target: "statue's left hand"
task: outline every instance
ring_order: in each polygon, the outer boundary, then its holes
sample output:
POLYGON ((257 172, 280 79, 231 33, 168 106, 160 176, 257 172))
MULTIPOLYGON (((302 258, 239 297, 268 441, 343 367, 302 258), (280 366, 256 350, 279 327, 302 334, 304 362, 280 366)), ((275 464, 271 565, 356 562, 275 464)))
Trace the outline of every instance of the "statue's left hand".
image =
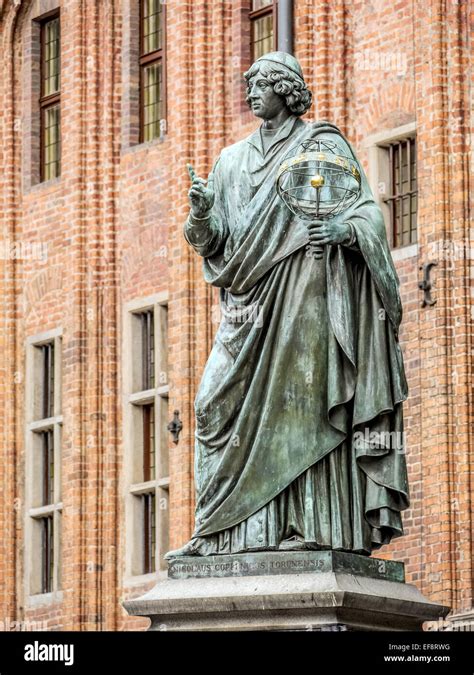
POLYGON ((315 220, 309 223, 308 227, 310 243, 314 246, 343 244, 350 241, 351 237, 351 229, 348 223, 341 222, 334 219, 329 220, 315 220))

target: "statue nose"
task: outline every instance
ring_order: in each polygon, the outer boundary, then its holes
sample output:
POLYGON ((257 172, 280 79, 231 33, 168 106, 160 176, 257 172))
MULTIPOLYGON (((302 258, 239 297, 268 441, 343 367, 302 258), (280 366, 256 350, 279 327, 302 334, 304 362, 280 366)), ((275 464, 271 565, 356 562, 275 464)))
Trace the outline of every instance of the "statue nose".
POLYGON ((249 95, 250 98, 259 98, 258 90, 256 89, 255 84, 251 89, 249 95))

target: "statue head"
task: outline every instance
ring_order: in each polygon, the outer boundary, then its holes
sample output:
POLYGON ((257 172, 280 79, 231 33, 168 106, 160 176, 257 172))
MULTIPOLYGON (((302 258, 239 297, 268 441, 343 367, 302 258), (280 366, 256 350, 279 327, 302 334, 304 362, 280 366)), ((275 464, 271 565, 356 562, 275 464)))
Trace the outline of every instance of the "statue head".
POLYGON ((302 115, 310 108, 312 101, 312 93, 306 86, 300 64, 294 56, 283 52, 272 52, 264 55, 255 61, 251 67, 244 75, 247 82, 247 90, 246 101, 256 116, 268 119, 272 117, 285 107, 294 115, 302 115))

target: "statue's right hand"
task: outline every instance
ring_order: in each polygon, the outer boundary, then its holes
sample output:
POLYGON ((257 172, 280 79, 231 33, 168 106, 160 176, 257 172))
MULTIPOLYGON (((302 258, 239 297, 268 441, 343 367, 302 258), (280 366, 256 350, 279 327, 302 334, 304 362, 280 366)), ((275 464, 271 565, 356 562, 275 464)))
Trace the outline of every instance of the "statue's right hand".
POLYGON ((192 184, 188 194, 191 208, 191 214, 198 218, 205 218, 209 213, 214 203, 215 195, 213 188, 212 180, 207 181, 197 176, 192 166, 188 163, 187 168, 192 184))

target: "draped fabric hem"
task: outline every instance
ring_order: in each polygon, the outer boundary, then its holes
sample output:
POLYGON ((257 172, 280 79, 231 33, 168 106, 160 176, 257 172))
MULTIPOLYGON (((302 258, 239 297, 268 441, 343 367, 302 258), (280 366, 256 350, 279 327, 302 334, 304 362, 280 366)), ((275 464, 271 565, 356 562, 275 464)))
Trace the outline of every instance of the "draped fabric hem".
POLYGON ((239 523, 224 530, 204 536, 198 535, 193 536, 193 544, 200 555, 210 555, 277 550, 282 541, 294 539, 297 545, 313 550, 337 550, 369 555, 372 550, 386 544, 403 533, 400 512, 384 506, 370 511, 366 510, 366 498, 370 480, 359 467, 353 451, 344 441, 329 454, 307 469, 266 505, 239 523))

